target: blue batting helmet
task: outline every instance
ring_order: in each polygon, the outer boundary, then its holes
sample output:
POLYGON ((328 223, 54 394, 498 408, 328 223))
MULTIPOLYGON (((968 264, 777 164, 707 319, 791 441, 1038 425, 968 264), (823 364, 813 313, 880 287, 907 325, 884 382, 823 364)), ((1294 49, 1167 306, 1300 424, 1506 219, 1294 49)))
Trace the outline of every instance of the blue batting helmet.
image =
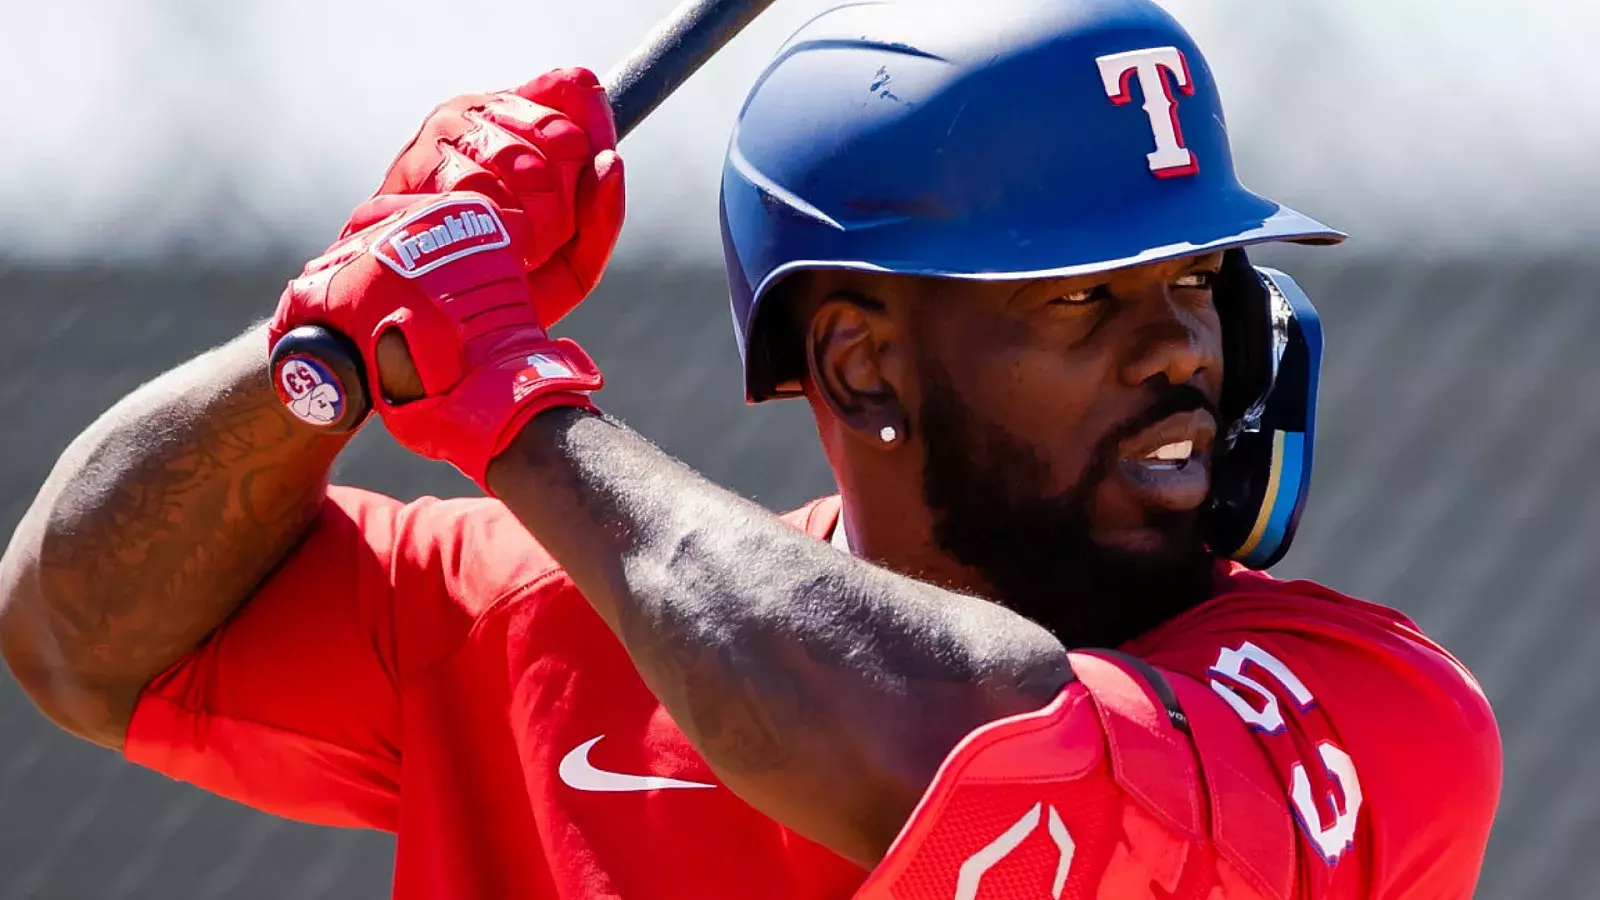
POLYGON ((1264 569, 1286 552, 1309 486, 1315 387, 1322 343, 1315 310, 1286 274, 1251 268, 1240 247, 1265 242, 1335 243, 1345 235, 1242 187, 1235 176, 1220 100, 1208 65, 1187 32, 1151 0, 953 0, 849 4, 820 15, 795 34, 761 75, 739 114, 723 170, 721 219, 733 314, 751 402, 796 393, 798 372, 783 372, 776 341, 797 339, 762 302, 786 275, 800 270, 837 268, 980 280, 1080 275, 1218 250, 1230 251, 1216 295, 1226 341, 1222 430, 1207 515, 1212 550, 1264 569))

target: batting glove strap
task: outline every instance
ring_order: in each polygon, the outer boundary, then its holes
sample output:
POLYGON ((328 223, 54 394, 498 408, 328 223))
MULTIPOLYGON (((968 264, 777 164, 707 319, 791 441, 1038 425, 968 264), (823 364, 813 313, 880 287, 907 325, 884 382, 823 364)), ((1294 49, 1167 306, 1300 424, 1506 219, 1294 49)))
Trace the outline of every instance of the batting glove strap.
POLYGON ((378 411, 395 440, 420 455, 450 463, 490 494, 485 475, 490 461, 506 449, 529 420, 542 411, 556 407, 573 407, 599 412, 590 395, 603 386, 603 376, 588 354, 571 339, 550 340, 539 328, 529 328, 504 335, 484 356, 487 361, 471 370, 452 389, 440 395, 401 404, 378 400, 378 411))

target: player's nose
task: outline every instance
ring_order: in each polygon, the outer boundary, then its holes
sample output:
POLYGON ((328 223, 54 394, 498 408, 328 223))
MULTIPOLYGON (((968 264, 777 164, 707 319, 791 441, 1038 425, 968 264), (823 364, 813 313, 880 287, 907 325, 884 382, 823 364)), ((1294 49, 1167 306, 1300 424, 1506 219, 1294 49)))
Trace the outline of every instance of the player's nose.
POLYGON ((1143 296, 1130 306, 1137 310, 1121 368, 1121 378, 1126 385, 1137 387, 1163 377, 1170 384, 1193 384, 1204 389, 1215 400, 1214 392, 1219 389, 1222 360, 1222 338, 1216 316, 1180 299, 1168 288, 1164 286, 1143 296))

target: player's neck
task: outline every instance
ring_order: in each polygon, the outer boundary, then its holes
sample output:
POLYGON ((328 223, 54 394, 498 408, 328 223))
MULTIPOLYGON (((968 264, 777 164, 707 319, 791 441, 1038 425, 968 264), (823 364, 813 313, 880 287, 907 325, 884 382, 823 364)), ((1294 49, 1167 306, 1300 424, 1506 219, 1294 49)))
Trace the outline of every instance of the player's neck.
POLYGON ((855 501, 846 493, 830 539, 836 548, 893 571, 947 589, 996 602, 1045 626, 1068 647, 1098 646, 1117 647, 1208 599, 1216 589, 1216 565, 1208 556, 1179 567, 1114 565, 1088 557, 1079 560, 1070 579, 1037 580, 1005 592, 975 568, 961 563, 936 544, 931 525, 919 529, 916 514, 855 501))
POLYGON ((853 503, 849 494, 844 493, 840 515, 829 538, 835 547, 872 563, 919 580, 962 593, 993 600, 997 599, 994 587, 975 570, 954 560, 936 545, 930 523, 921 523, 912 515, 874 515, 872 510, 859 503, 853 503))

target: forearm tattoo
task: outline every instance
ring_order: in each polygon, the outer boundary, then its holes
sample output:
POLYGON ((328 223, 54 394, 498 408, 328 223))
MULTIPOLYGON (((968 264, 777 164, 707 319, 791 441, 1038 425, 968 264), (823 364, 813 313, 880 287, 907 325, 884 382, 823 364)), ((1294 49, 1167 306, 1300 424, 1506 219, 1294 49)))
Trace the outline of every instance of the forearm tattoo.
POLYGON ((320 508, 328 469, 342 442, 293 425, 270 387, 255 334, 212 352, 143 387, 110 411, 65 453, 30 518, 37 514, 37 601, 60 669, 71 673, 104 699, 103 710, 79 710, 79 728, 103 740, 119 740, 138 688, 218 626, 290 549, 320 508))

